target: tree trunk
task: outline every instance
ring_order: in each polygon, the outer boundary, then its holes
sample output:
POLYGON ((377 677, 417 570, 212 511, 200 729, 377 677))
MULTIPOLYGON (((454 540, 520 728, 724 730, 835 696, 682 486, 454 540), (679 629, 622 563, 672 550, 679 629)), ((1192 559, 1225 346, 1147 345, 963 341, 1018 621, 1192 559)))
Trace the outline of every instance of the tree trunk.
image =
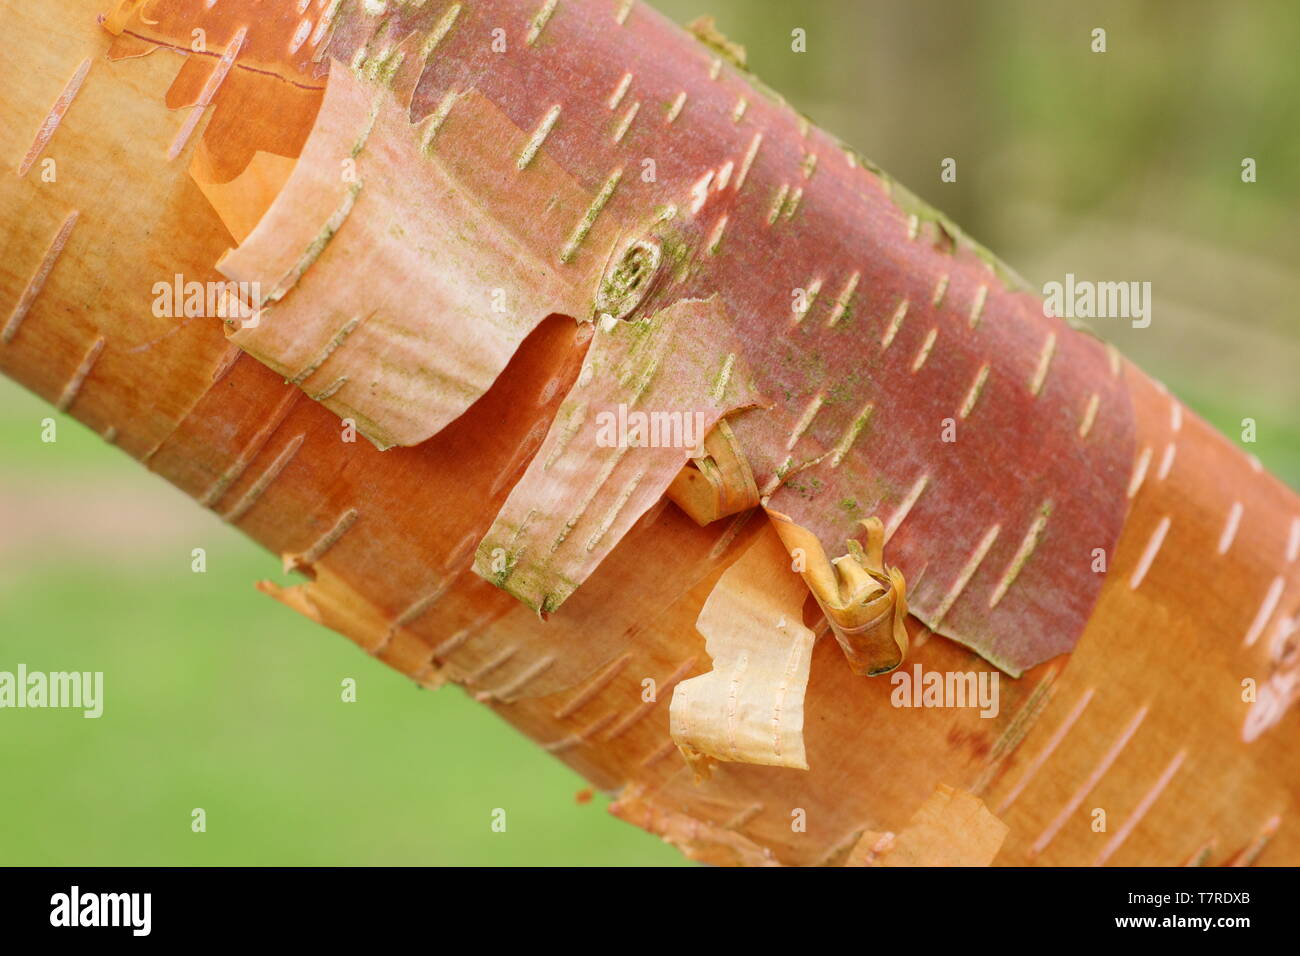
POLYGON ((266 591, 424 685, 454 681, 617 799, 613 811, 705 860, 723 863, 1296 863, 1300 754, 1286 744, 1296 728, 1300 500, 1113 350, 1055 317, 991 256, 745 73, 739 52, 704 24, 691 36, 633 0, 481 0, 413 2, 121 2, 104 17, 76 0, 9 8, 0 68, 4 160, 18 173, 0 184, 5 234, 0 266, 0 369, 82 421, 285 559, 308 583, 266 591), (605 442, 601 428, 636 432, 636 411, 674 413, 708 440, 605 442), (926 705, 924 674, 997 689, 996 709, 926 705), (224 298, 191 299, 192 283, 237 282, 224 298))

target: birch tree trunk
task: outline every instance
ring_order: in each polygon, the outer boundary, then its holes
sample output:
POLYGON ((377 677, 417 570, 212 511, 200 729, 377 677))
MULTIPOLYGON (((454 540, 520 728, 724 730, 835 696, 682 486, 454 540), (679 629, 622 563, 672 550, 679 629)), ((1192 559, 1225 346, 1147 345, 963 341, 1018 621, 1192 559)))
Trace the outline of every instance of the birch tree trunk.
POLYGON ((78 0, 4 5, 8 40, 0 49, 3 242, 0 258, 0 368, 280 555, 307 582, 268 593, 426 686, 453 680, 616 799, 614 812, 705 861, 750 864, 1297 862, 1297 730, 1300 503, 1294 494, 1093 335, 1051 317, 1007 268, 744 72, 738 51, 705 25, 689 35, 633 0, 480 0, 411 2, 126 0, 105 11, 78 0), (955 687, 997 687, 995 707, 924 706, 927 672, 955 687), (682 441, 602 441, 602 427, 638 431, 633 412, 675 414, 682 441))

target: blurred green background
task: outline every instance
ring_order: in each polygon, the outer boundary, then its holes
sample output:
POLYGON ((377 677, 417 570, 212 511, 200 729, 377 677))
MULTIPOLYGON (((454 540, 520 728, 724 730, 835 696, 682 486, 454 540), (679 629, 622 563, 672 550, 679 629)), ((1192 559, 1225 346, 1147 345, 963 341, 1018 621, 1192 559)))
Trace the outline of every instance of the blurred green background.
MULTIPOLYGON (((605 797, 579 803, 584 782, 454 687, 429 693, 252 589, 257 578, 283 579, 278 562, 73 421, 6 381, 0 381, 0 670, 103 670, 106 680, 104 717, 86 721, 78 711, 0 710, 0 864, 678 864, 677 852, 604 813, 605 797), (39 421, 58 419, 58 442, 42 444, 39 421), (340 702, 341 680, 358 681, 357 703, 340 702), (207 573, 192 574, 190 551, 207 550, 207 573), (190 832, 194 807, 207 812, 207 833, 190 832), (491 813, 507 810, 507 832, 492 832, 491 813)), ((1297 174, 1300 170, 1300 6, 1284 3, 1115 2, 1086 4, 917 0, 663 0, 657 5, 681 22, 712 13, 725 34, 749 48, 751 69, 817 122, 834 131, 1001 255, 1035 286, 1072 272, 1081 278, 1152 281, 1155 318, 1145 331, 1114 320, 1093 325, 1235 440, 1244 417, 1258 422, 1258 442, 1248 448, 1294 487, 1300 487, 1300 296, 1297 174), (1107 29, 1107 53, 1090 52, 1092 28, 1107 29), (938 179, 945 156, 959 163, 956 184, 938 179), (1258 183, 1241 183, 1241 159, 1258 163, 1258 183), (807 30, 807 53, 789 49, 795 27, 807 30)))

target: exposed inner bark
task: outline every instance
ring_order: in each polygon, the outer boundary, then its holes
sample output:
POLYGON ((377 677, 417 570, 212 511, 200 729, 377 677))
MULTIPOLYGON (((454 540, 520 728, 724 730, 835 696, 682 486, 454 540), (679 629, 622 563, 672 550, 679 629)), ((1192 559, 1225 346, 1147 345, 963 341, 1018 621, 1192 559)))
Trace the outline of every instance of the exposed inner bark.
MULTIPOLYGON (((12 15, 19 64, 4 62, 5 150, 25 172, 0 184, 8 237, 0 271, 6 314, 0 369, 62 406, 313 578, 297 589, 264 588, 423 684, 457 681, 600 786, 621 792, 615 812, 717 862, 827 863, 885 854, 884 834, 931 833, 909 859, 950 839, 943 807, 1007 828, 999 862, 1174 862, 1213 839, 1224 857, 1297 854, 1292 808, 1300 758, 1285 742, 1297 683, 1286 641, 1300 605, 1296 497, 1098 341, 1051 319, 977 247, 732 66, 643 6, 572 0, 539 27, 531 4, 499 0, 394 8, 382 19, 318 3, 304 42, 293 2, 267 10, 180 0, 120 4, 99 32, 74 2, 12 15), (536 477, 572 426, 584 365, 658 316, 685 317, 686 347, 663 349, 665 406, 725 415, 759 494, 832 549, 876 515, 888 554, 907 578, 909 656, 897 676, 1004 673, 996 716, 965 707, 927 707, 901 683, 855 676, 826 634, 811 648, 800 743, 808 770, 721 760, 698 785, 669 732, 673 688, 716 670, 697 624, 724 577, 768 532, 753 508, 702 526, 662 496, 691 450, 675 448, 624 474, 591 441, 553 488, 536 477), (214 316, 157 316, 149 306, 158 278, 216 281, 225 276, 263 285, 259 325, 232 330, 233 350, 214 316), (492 537, 550 519, 549 548, 585 500, 600 503, 559 542, 579 545, 523 580, 532 608, 492 584, 492 537), (33 163, 57 148, 97 161, 43 191, 33 163), (1224 512, 1249 502, 1210 591, 1200 584, 1205 555, 1217 554, 1224 512), (1086 824, 1095 803, 1128 819, 1103 842, 1086 824), (484 40, 499 22, 519 49, 498 58, 484 40), (1177 446, 1176 466, 1164 475, 1151 466, 1156 450, 1177 446), (211 52, 186 53, 194 26, 207 28, 211 52), (380 444, 341 441, 345 417, 380 444), (41 44, 52 22, 77 44, 41 44), (1255 703, 1239 693, 1247 675, 1263 688, 1255 703), (658 159, 653 183, 638 175, 645 155, 658 159), (961 437, 941 443, 945 418, 961 437)), ((989 839, 963 860, 998 852, 989 839)))

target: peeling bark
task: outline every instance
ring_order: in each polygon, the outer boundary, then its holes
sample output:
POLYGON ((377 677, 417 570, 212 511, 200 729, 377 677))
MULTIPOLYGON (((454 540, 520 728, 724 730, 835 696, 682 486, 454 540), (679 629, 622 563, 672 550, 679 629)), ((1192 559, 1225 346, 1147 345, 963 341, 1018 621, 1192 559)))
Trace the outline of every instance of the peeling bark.
POLYGON ((0 265, 0 369, 75 416, 311 577, 299 590, 266 589, 419 682, 457 681, 597 785, 621 794, 614 811, 715 863, 844 863, 867 833, 932 833, 907 857, 929 862, 954 839, 925 809, 941 785, 969 794, 1007 827, 997 863, 1168 863, 1191 859, 1297 859, 1294 624, 1300 609, 1300 500, 1102 342, 1051 317, 994 259, 723 56, 637 2, 564 0, 546 15, 521 0, 388 4, 377 18, 350 4, 311 4, 305 36, 294 4, 149 0, 116 4, 100 26, 80 1, 12 10, 0 59, 1 149, 16 175, 0 178, 5 233, 0 265), (606 345, 665 315, 693 320, 674 330, 663 404, 725 420, 763 503, 833 549, 878 517, 885 551, 906 579, 908 665, 1002 677, 999 713, 892 707, 890 679, 855 676, 833 641, 813 644, 803 705, 803 771, 724 760, 698 785, 669 733, 673 689, 709 671, 710 655, 696 623, 725 574, 770 531, 757 508, 701 525, 662 496, 698 448, 645 458, 646 478, 595 482, 607 461, 589 444, 551 488, 537 477, 566 430, 584 370, 606 345), (516 533, 528 511, 603 496, 564 560, 520 578, 530 608, 493 584, 488 542, 516 533), (258 281, 269 295, 257 326, 230 330, 215 316, 157 316, 152 288, 178 274, 197 282, 258 281), (1104 804, 1124 821, 1102 841, 1086 824, 1089 807, 1104 804), (354 419, 375 444, 340 442, 340 416, 354 419), (37 175, 45 157, 59 160, 57 188, 37 175), (505 27, 511 54, 490 50, 495 26, 505 27), (207 29, 209 50, 189 49, 194 26, 207 29), (960 441, 941 444, 942 420, 955 421, 960 441), (1220 548, 1227 514, 1235 515, 1232 548, 1220 548), (1204 587, 1205 555, 1214 555, 1215 588, 1204 587), (653 155, 657 177, 644 180, 638 161, 653 155))

